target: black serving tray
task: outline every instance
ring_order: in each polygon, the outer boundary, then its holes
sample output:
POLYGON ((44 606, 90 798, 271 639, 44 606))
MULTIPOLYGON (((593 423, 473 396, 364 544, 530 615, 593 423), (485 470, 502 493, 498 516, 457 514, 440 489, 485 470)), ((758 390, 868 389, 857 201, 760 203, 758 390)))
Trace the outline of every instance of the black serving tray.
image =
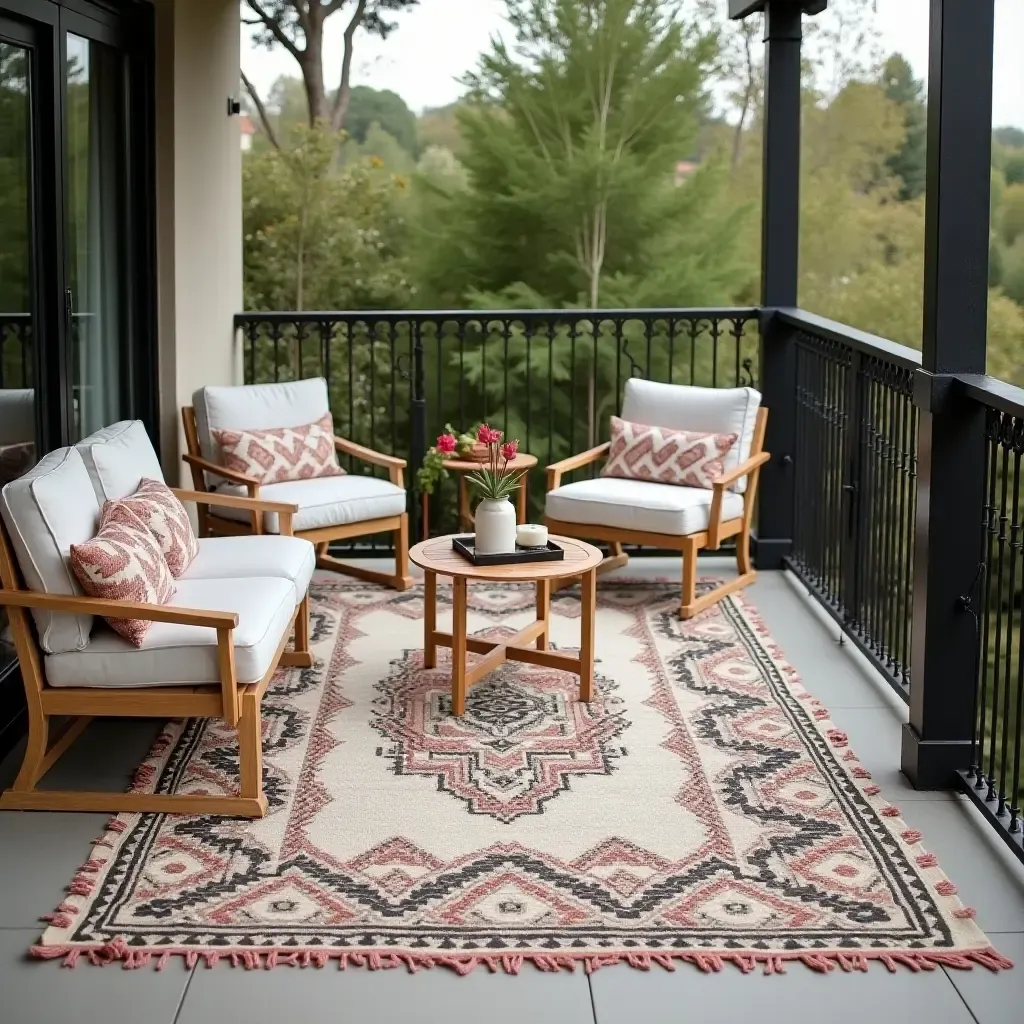
POLYGON ((515 551, 490 554, 477 554, 475 547, 475 534, 453 536, 452 547, 475 566, 484 566, 552 561, 564 560, 564 550, 550 540, 544 547, 517 547, 515 551))

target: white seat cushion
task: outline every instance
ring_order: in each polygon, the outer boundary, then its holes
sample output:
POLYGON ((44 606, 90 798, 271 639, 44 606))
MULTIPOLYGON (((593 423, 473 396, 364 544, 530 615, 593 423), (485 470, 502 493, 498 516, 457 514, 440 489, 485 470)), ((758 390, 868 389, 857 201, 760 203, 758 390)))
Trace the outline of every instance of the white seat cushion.
MULTIPOLYGON (((283 482, 260 487, 260 499, 296 504, 300 510, 293 520, 293 529, 297 532, 343 525, 399 515, 406 511, 406 491, 387 481, 373 477, 350 474, 342 476, 283 482)), ((251 515, 244 509, 210 506, 209 511, 214 515, 246 522, 251 522, 251 515)), ((265 513, 265 530, 270 533, 280 532, 277 513, 265 513)), ((219 491, 244 496, 248 493, 241 485, 225 484, 219 491)))
MULTIPOLYGON (((136 648, 108 628, 97 625, 90 642, 84 650, 46 656, 44 664, 47 682, 54 687, 132 688, 159 685, 219 684, 216 629, 157 622, 152 624, 140 648, 136 648)), ((237 612, 240 622, 233 632, 237 681, 239 685, 259 681, 269 668, 283 636, 289 628, 295 611, 295 590, 290 580, 265 578, 179 581, 171 606, 237 612)))
MULTIPOLYGON (((630 422, 679 430, 738 435, 738 441, 723 460, 724 471, 728 472, 749 458, 761 395, 753 388, 705 388, 653 382, 637 378, 626 380, 621 418, 630 422)), ((746 478, 741 478, 731 489, 739 493, 746 490, 746 478)))
MULTIPOLYGON (((67 562, 71 545, 83 543, 93 538, 97 531, 100 507, 86 467, 79 452, 72 447, 48 453, 36 466, 19 478, 5 485, 0 496, 0 510, 8 530, 24 583, 30 589, 54 595, 81 595, 82 591, 67 562)), ((80 650, 88 644, 93 616, 35 611, 33 615, 43 652, 56 653, 80 650)))
POLYGON ((322 378, 270 384, 236 386, 206 386, 193 394, 193 405, 202 455, 210 461, 220 462, 220 452, 210 432, 214 429, 246 430, 297 427, 316 422, 329 412, 329 401, 326 381, 322 378))
MULTIPOLYGON (((616 478, 599 477, 594 479, 566 485, 549 492, 546 497, 546 515, 554 519, 577 524, 592 525, 677 536, 687 535, 707 530, 714 490, 616 478)), ((722 521, 740 517, 743 512, 743 498, 734 492, 727 491, 723 494, 722 521)))
POLYGON ((76 446, 87 468, 99 501, 116 500, 135 493, 143 479, 164 480, 162 469, 154 448, 142 422, 136 420, 119 422, 98 431, 81 441, 76 446))
POLYGON ((247 578, 252 577, 270 577, 289 580, 293 584, 296 604, 305 597, 315 566, 315 549, 310 542, 298 538, 263 535, 259 536, 216 537, 199 539, 199 553, 188 566, 181 579, 186 580, 247 578))

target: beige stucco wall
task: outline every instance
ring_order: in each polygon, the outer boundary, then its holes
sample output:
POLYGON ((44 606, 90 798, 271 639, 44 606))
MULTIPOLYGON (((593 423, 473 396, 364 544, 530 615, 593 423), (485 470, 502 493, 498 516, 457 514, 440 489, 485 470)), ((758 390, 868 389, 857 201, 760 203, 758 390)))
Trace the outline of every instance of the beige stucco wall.
POLYGON ((181 477, 180 409, 200 385, 241 383, 241 359, 232 328, 232 316, 242 309, 241 155, 239 118, 227 116, 227 98, 239 94, 240 29, 238 0, 156 0, 157 223, 158 250, 161 438, 167 478, 181 477))

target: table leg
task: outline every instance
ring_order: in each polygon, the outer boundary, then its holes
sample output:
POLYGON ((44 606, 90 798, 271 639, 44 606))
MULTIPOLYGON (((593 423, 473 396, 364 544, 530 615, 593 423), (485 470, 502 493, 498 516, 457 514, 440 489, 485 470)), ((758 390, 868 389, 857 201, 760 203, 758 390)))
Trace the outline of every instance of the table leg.
POLYGON ((526 523, 528 488, 528 471, 523 471, 519 485, 517 499, 517 523, 521 525, 526 523))
POLYGON ((551 583, 548 579, 536 580, 536 619, 544 622, 544 632, 536 640, 536 647, 540 650, 547 650, 549 646, 550 614, 550 605, 551 583))
POLYGON ((465 577, 455 577, 453 581, 453 592, 452 665, 451 683, 452 687, 451 702, 453 715, 459 717, 465 713, 467 654, 467 583, 465 577))
POLYGON ((436 573, 429 570, 424 570, 424 669, 431 669, 436 667, 436 644, 434 640, 436 629, 436 600, 437 580, 436 573))
POLYGON ((596 568, 582 574, 581 581, 582 611, 581 616, 580 681, 580 700, 589 703, 593 698, 596 585, 596 568))

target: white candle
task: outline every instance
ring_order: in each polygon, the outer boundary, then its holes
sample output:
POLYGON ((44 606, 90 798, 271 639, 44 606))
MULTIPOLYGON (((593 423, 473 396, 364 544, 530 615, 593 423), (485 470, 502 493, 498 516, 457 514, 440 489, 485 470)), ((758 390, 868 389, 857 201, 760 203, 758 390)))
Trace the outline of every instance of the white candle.
POLYGON ((548 542, 548 530, 546 526, 534 524, 526 524, 517 526, 516 537, 518 544, 523 547, 540 547, 545 546, 548 542))

